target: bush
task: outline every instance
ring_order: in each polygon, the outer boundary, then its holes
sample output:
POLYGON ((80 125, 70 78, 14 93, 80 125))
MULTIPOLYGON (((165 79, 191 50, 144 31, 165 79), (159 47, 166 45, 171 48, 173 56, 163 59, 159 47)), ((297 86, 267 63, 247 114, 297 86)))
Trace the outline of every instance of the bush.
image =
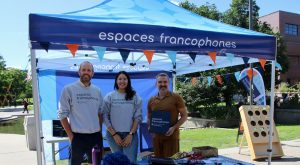
POLYGON ((191 117, 199 117, 209 119, 238 119, 239 117, 239 112, 237 107, 235 106, 230 106, 226 107, 225 104, 220 101, 222 99, 221 94, 221 90, 223 90, 215 85, 210 85, 210 86, 206 83, 201 82, 194 85, 190 84, 192 83, 188 83, 179 82, 177 85, 178 93, 182 96, 186 103, 187 108, 191 117))
POLYGON ((239 119, 239 111, 237 106, 228 107, 224 106, 216 106, 214 107, 204 107, 198 108, 196 112, 194 112, 193 117, 198 117, 208 119, 222 120, 233 119, 239 119))
POLYGON ((288 109, 299 109, 300 111, 300 105, 299 98, 298 94, 294 94, 294 96, 290 98, 286 101, 285 101, 281 104, 280 104, 279 108, 288 109))
POLYGON ((196 111, 199 106, 208 107, 215 107, 218 102, 220 102, 219 98, 218 96, 220 92, 219 92, 218 88, 213 85, 211 86, 206 85, 208 84, 200 83, 195 84, 197 85, 193 85, 190 83, 185 83, 179 82, 177 86, 178 90, 177 90, 180 95, 182 96, 185 101, 189 112, 196 111))

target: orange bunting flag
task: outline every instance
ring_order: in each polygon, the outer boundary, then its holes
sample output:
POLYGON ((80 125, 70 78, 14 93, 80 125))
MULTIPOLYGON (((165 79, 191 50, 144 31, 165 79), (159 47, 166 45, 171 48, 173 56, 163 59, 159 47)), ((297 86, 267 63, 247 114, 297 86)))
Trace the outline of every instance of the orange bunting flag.
POLYGON ((191 83, 192 81, 192 85, 195 86, 197 82, 197 78, 195 77, 193 77, 191 83))
POLYGON ((66 45, 72 54, 74 58, 75 56, 75 55, 78 49, 79 45, 80 44, 66 44, 66 45))
POLYGON ((217 80, 220 85, 224 84, 223 83, 221 75, 216 75, 217 80))
POLYGON ((259 61, 264 71, 265 71, 265 69, 266 59, 259 59, 259 61))
POLYGON ((146 57, 149 64, 151 64, 152 58, 154 54, 154 50, 144 50, 144 54, 146 57))
POLYGON ((250 80, 251 81, 253 77, 254 73, 253 75, 253 69, 251 68, 247 70, 247 74, 250 80))
POLYGON ((211 58, 213 61, 215 65, 216 63, 216 58, 217 52, 208 52, 208 54, 211 58))

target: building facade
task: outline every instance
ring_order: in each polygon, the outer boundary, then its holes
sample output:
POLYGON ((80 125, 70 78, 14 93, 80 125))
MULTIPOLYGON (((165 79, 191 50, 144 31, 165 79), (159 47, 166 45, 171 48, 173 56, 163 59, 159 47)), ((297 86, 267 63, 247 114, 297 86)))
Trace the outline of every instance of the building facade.
POLYGON ((282 11, 277 11, 264 16, 263 16, 259 18, 259 21, 268 23, 273 29, 273 31, 278 32, 282 35, 287 46, 287 51, 286 53, 289 59, 289 63, 290 63, 288 72, 285 73, 280 75, 280 79, 283 81, 287 82, 292 85, 298 82, 300 82, 300 29, 299 31, 300 25, 300 14, 293 13, 282 11))

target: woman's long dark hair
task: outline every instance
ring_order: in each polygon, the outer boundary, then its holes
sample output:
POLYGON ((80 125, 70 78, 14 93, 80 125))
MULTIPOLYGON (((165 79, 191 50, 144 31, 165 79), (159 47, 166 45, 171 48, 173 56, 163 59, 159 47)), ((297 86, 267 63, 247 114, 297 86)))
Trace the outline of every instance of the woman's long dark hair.
POLYGON ((119 76, 119 75, 123 74, 127 77, 128 83, 126 88, 125 91, 126 94, 125 97, 126 100, 132 100, 134 95, 137 93, 133 90, 133 89, 131 85, 131 81, 130 77, 128 73, 124 71, 121 71, 116 75, 115 80, 114 89, 119 89, 118 85, 117 84, 117 80, 119 76))

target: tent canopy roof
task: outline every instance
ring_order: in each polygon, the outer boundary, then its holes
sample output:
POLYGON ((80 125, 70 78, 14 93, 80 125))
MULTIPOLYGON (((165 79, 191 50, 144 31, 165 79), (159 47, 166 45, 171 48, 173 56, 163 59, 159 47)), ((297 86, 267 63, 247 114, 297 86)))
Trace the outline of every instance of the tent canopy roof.
POLYGON ((132 51, 155 50, 155 52, 175 51, 179 53, 188 53, 193 52, 199 54, 206 54, 210 51, 232 53, 238 56, 253 58, 262 58, 270 60, 275 60, 276 41, 275 37, 265 34, 229 25, 202 17, 173 4, 166 0, 106 0, 99 4, 90 8, 78 11, 61 14, 30 14, 30 30, 29 34, 33 49, 42 49, 41 44, 50 44, 49 49, 66 49, 65 44, 80 44, 79 49, 86 50, 92 50, 92 46, 99 46, 106 47, 110 50, 127 49, 132 51))
POLYGON ((117 23, 128 24, 154 25, 158 26, 173 27, 185 29, 189 29, 214 32, 225 33, 241 34, 248 35, 267 36, 269 35, 230 25, 216 21, 200 16, 182 8, 166 0, 151 0, 149 4, 149 0, 105 0, 105 1, 95 6, 85 9, 77 11, 60 14, 40 14, 41 16, 45 16, 57 18, 73 20, 83 22, 117 23))

